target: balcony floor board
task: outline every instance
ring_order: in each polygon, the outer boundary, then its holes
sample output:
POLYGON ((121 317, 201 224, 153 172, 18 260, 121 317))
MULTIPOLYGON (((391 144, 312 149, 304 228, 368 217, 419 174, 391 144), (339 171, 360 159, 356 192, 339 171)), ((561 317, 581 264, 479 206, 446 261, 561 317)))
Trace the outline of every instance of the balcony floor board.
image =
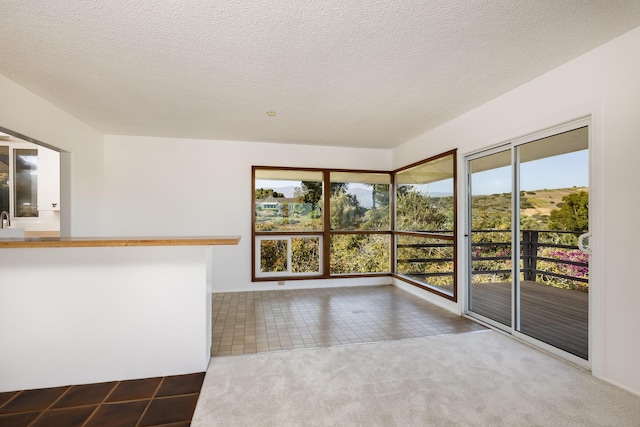
MULTIPOLYGON (((520 332, 580 357, 586 359, 588 355, 588 293, 574 290, 561 289, 530 281, 522 281, 521 286, 521 325, 520 332)), ((511 326, 511 283, 497 282, 495 283, 477 283, 473 285, 471 303, 471 311, 497 321, 508 326, 511 326)))

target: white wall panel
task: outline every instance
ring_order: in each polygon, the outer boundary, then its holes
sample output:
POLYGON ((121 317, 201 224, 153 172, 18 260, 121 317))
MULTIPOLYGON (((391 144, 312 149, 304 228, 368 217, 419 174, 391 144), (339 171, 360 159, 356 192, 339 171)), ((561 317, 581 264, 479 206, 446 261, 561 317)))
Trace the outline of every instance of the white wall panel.
POLYGON ((0 335, 3 349, 0 353, 0 392, 7 391, 170 375, 205 371, 209 358, 206 295, 206 247, 109 247, 92 248, 3 249, 0 258, 0 335))

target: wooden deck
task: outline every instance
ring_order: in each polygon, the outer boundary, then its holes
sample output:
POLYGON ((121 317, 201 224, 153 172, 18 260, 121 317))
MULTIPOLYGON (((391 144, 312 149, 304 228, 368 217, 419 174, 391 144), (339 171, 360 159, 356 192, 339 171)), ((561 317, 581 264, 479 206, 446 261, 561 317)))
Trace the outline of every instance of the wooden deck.
MULTIPOLYGON (((588 358, 588 294, 584 292, 561 289, 530 281, 522 281, 521 286, 521 295, 520 332, 573 354, 584 359, 588 358)), ((509 326, 511 325, 511 283, 474 283, 472 291, 472 297, 470 303, 470 311, 484 316, 509 326)))

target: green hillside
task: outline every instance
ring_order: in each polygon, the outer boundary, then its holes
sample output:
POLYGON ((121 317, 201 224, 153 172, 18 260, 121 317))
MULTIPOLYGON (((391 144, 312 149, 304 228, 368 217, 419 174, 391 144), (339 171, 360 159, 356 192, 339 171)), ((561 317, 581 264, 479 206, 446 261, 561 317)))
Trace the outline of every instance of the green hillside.
MULTIPOLYGON (((547 229, 551 211, 561 208, 563 204, 563 197, 583 191, 588 192, 588 187, 571 187, 573 188, 546 189, 531 191, 521 191, 520 196, 520 204, 522 221, 522 227, 533 229, 547 229)), ((509 228, 511 209, 511 193, 472 196, 472 204, 474 229, 485 228, 492 228, 505 229, 509 228)))

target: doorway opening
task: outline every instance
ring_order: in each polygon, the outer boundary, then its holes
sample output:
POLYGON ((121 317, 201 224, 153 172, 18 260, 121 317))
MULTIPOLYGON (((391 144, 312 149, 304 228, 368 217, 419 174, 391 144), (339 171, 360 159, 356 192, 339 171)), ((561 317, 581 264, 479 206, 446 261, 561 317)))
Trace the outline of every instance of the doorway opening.
POLYGON ((4 129, 0 128, 0 212, 6 212, 7 220, 3 221, 2 227, 9 227, 24 230, 25 237, 60 237, 60 211, 61 207, 60 196, 60 152, 4 129))

